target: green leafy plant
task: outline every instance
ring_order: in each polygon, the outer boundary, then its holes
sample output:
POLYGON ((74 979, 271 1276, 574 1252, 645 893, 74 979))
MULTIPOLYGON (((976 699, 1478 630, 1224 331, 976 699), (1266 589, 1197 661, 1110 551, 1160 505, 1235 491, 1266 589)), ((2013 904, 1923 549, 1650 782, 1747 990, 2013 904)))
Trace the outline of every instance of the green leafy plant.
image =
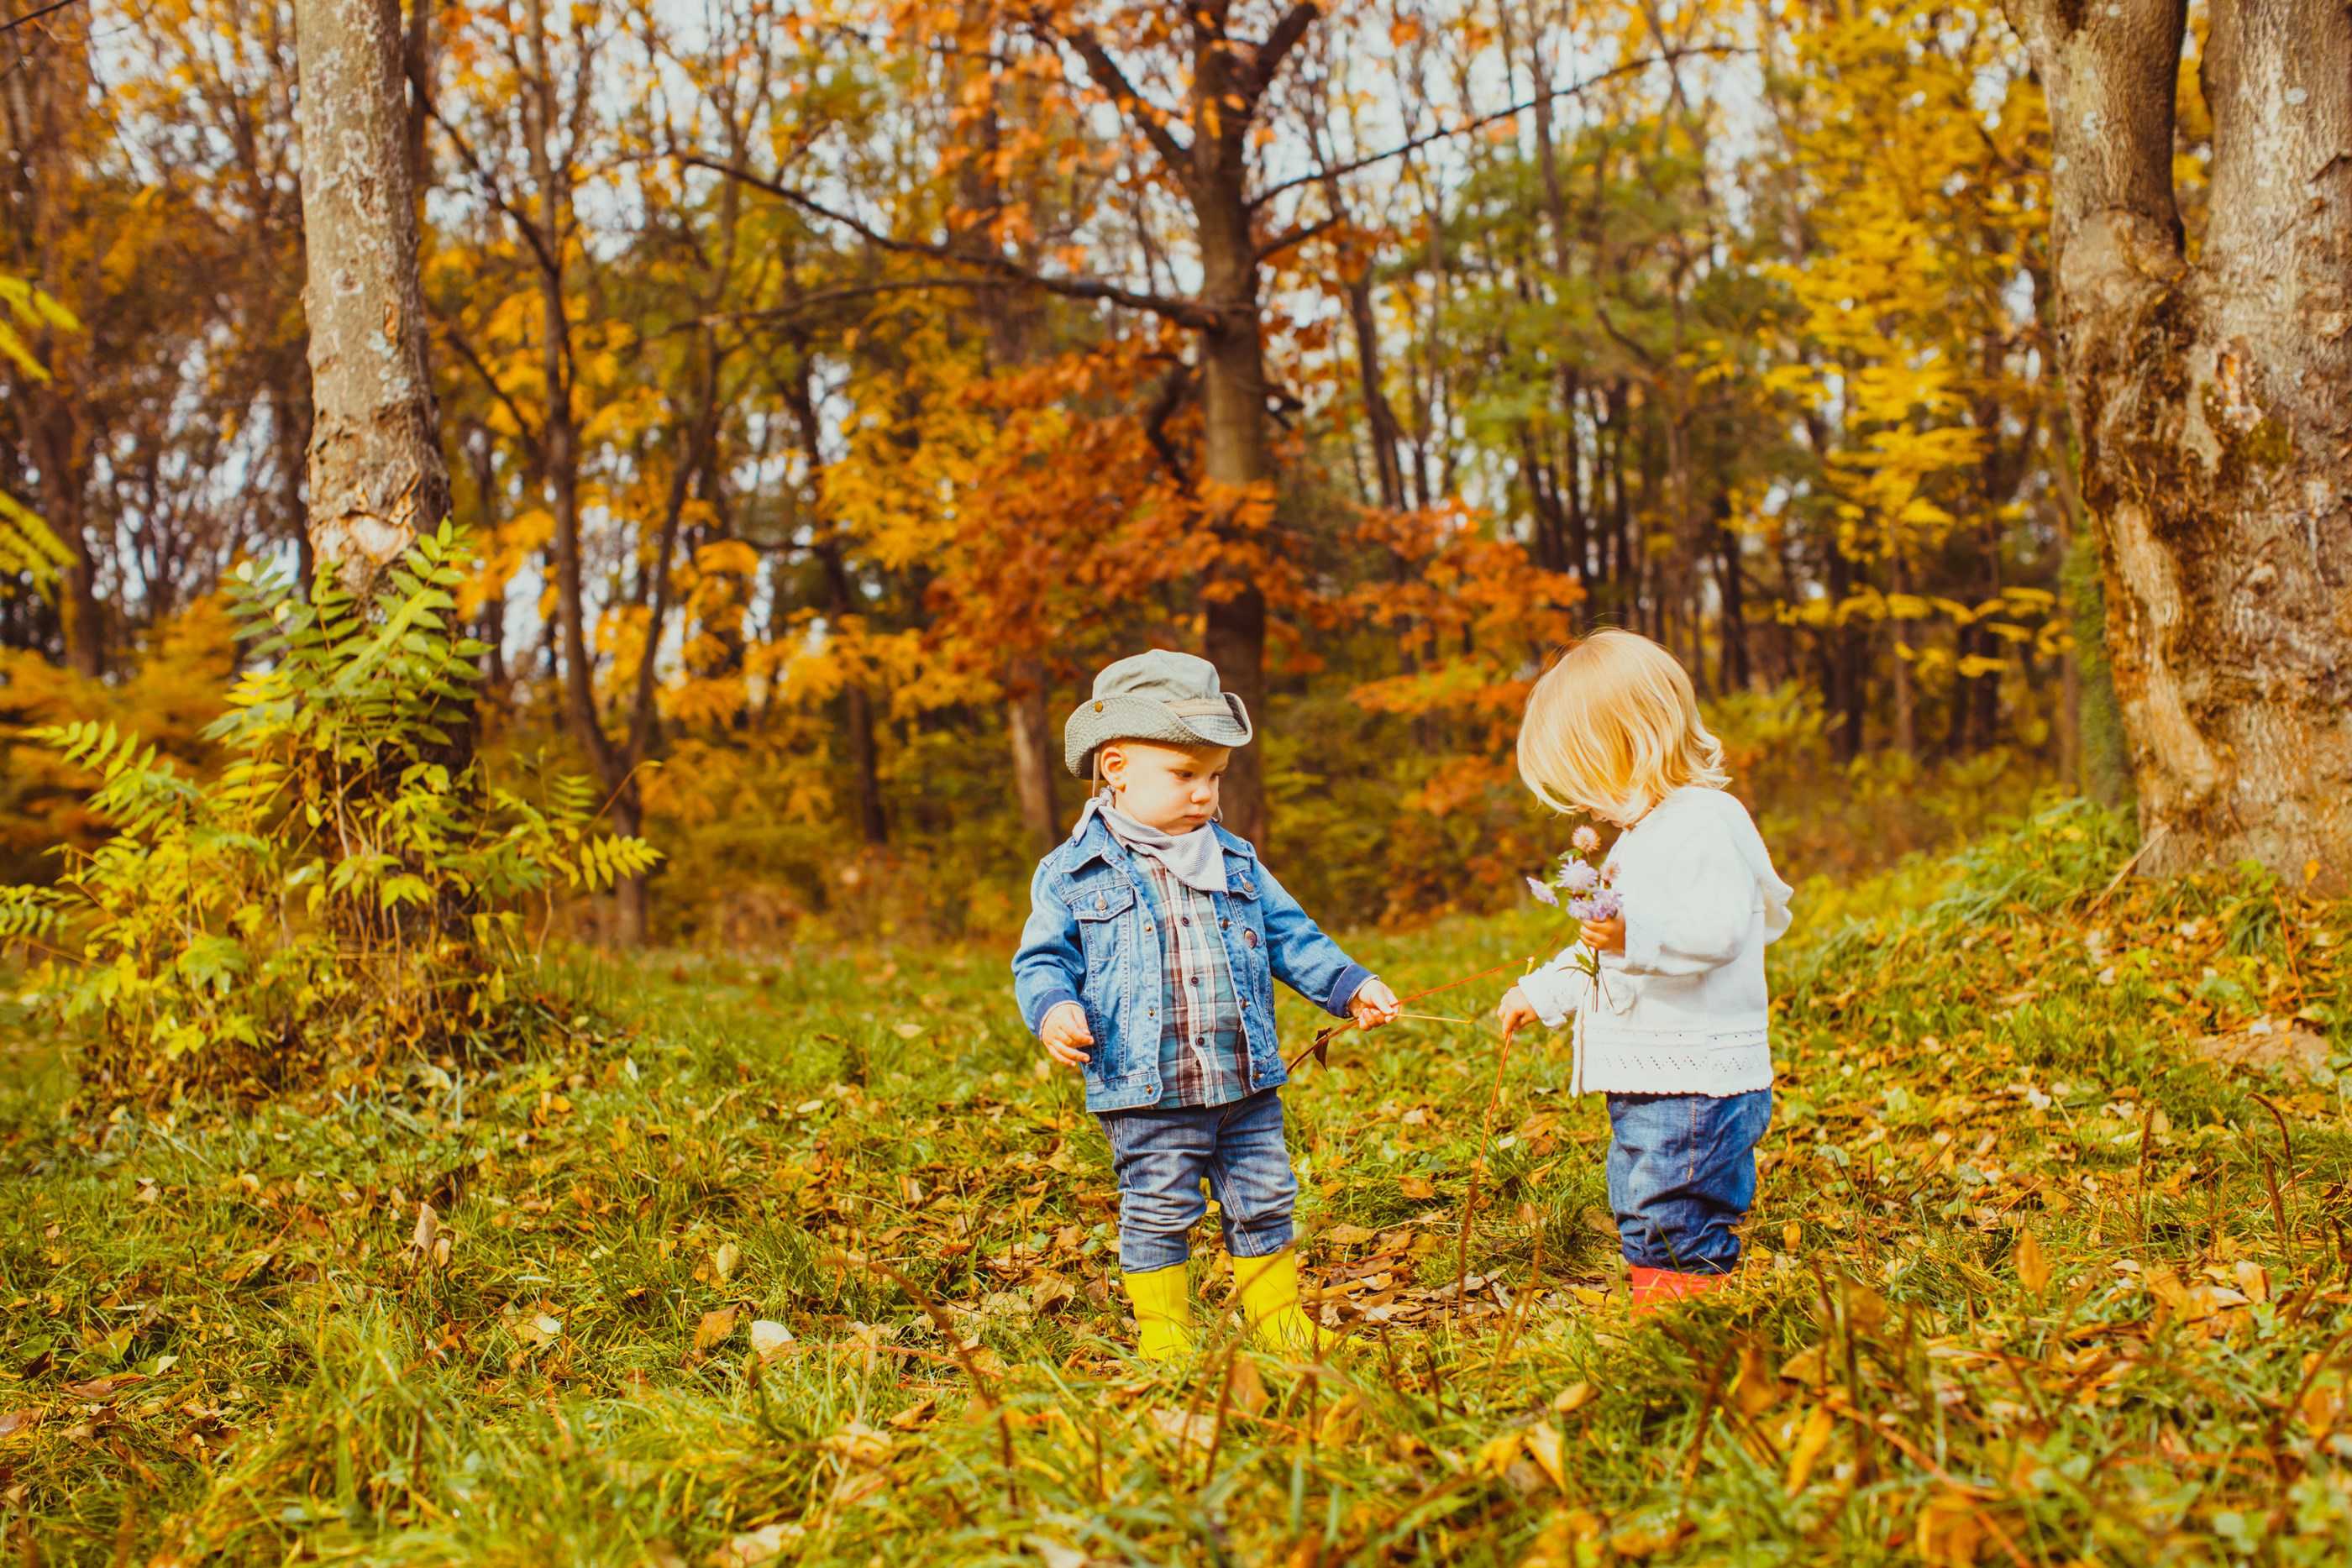
POLYGON ((514 1035, 522 977, 535 960, 524 913, 571 889, 602 890, 659 858, 642 840, 600 832, 593 793, 579 778, 551 774, 534 798, 492 781, 467 739, 479 646, 450 629, 465 536, 448 527, 419 540, 365 611, 324 571, 306 602, 281 573, 240 568, 232 597, 250 663, 209 732, 230 758, 215 779, 193 779, 152 746, 106 724, 43 727, 31 737, 97 778, 89 803, 114 834, 89 852, 69 851, 54 885, 0 887, 0 938, 23 944, 42 960, 35 995, 61 1021, 89 1029, 83 1078, 104 1093, 144 1097, 201 1090, 264 1092, 342 1071, 371 1071, 397 1055, 479 1051, 514 1035))

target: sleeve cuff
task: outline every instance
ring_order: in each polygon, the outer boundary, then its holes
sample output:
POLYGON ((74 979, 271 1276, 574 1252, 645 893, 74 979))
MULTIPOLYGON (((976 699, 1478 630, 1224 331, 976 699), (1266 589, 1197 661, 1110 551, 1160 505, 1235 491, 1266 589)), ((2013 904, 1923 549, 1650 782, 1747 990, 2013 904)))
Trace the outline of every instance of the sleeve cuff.
POLYGON ((1044 1021, 1056 1007, 1066 1002, 1083 1003, 1077 994, 1067 988, 1060 988, 1047 993, 1037 1001, 1034 1016, 1024 1020, 1032 1035, 1039 1034, 1044 1021))
POLYGON ((1527 974, 1516 983, 1546 1027, 1557 1029, 1568 1021, 1570 986, 1568 978, 1554 966, 1548 966, 1527 974))
POLYGON ((1348 1018, 1349 1005, 1364 984, 1372 977, 1372 972, 1363 966, 1351 962, 1339 973, 1324 1005, 1327 1011, 1338 1017, 1348 1018))

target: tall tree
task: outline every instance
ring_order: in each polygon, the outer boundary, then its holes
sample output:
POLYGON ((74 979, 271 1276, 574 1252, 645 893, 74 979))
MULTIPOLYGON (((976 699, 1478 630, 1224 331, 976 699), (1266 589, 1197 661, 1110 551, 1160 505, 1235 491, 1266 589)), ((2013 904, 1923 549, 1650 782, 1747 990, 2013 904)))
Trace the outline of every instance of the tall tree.
POLYGON ((349 586, 363 593, 384 567, 448 514, 451 486, 439 443, 437 408, 425 355, 425 318, 418 275, 418 228, 404 66, 404 35, 398 0, 299 0, 297 14, 300 74, 298 116, 303 148, 301 183, 307 259, 306 292, 314 412, 309 458, 309 536, 319 559, 336 563, 349 586))
POLYGON ((2010 0, 2009 8, 2048 98, 2052 130, 2053 307, 2074 425, 2083 444, 2083 495, 2104 554, 2111 671, 2130 744, 2151 871, 2253 857, 2291 876, 2314 861, 2332 885, 2352 884, 2352 501, 2341 459, 2352 436, 2352 15, 2330 0, 2216 0, 2202 58, 2214 155, 2203 245, 2190 253, 2175 186, 2175 133, 2186 0, 2126 0, 2095 8, 2063 0, 2010 0))

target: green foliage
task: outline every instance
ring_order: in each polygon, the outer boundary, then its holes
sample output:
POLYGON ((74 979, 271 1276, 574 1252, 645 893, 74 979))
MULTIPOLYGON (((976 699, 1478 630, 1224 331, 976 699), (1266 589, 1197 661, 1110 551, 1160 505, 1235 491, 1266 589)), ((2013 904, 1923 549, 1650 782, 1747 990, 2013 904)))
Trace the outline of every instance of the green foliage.
MULTIPOLYGON (((73 557, 45 521, 16 498, 0 490, 0 595, 7 592, 21 581, 45 591, 73 557)), ((17 330, 18 326, 60 331, 78 330, 79 323, 69 311, 50 296, 19 277, 0 273, 0 359, 36 384, 49 382, 49 373, 17 330)))
POLYGON ((278 573, 241 570, 233 603, 253 661, 208 732, 228 758, 215 778, 193 779, 153 746, 110 723, 76 722, 37 728, 31 737, 94 779, 87 803, 112 834, 88 852, 70 848, 55 885, 0 888, 0 936, 37 941, 45 958, 37 994, 56 1019, 91 1030, 84 1077, 108 1095, 162 1095, 199 1089, 270 1089, 399 1053, 478 1050, 501 1037, 530 956, 523 908, 564 888, 604 889, 657 859, 642 841, 596 831, 593 793, 578 779, 552 776, 536 799, 496 783, 467 752, 478 646, 449 629, 465 541, 446 525, 388 573, 373 607, 362 608, 325 570, 306 602, 278 573))
MULTIPOLYGON (((944 1561, 1211 1561, 1469 1563, 2336 1563, 2352 1540, 2352 1393, 2340 1186, 2352 1174, 2343 1097, 2352 910, 2256 879, 2115 880, 2131 848, 2119 818, 2075 807, 1888 883, 1846 890, 1859 924, 1823 920, 1809 889, 1775 964, 1778 1100, 1738 1287, 1648 1323, 1626 1319, 1603 1191, 1604 1106, 1566 1098, 1566 1041, 1528 1035, 1505 1060, 1485 1199, 1462 1221, 1497 1061, 1490 1028, 1417 1021, 1347 1040, 1285 1092, 1305 1258, 1352 1345, 1317 1375, 1247 1355, 1139 1375, 1116 1283, 1116 1189, 1100 1136, 1010 1012, 1000 949, 921 948, 779 964, 667 956, 588 977, 639 1024, 603 1049, 549 1043, 478 1070, 417 1070, 405 1094, 288 1096, 243 1113, 59 1119, 51 1080, 0 1088, 0 1138, 18 1200, 0 1209, 0 1396, 19 1523, 44 1561, 730 1563, 895 1562, 916 1539, 944 1561), (2327 1031, 2336 1064, 2300 1081, 2198 1061, 2195 1040, 2260 1016, 2327 1031), (945 1314, 950 1336, 898 1284, 846 1257, 882 1259, 945 1314), (1473 1300, 1449 1306, 1465 1233, 1473 1300)), ((1406 990, 1556 943, 1558 915, 1530 909, 1352 946, 1406 990)), ((1484 1015, 1500 979, 1429 1000, 1430 1014, 1484 1015)), ((1214 1227, 1202 1228, 1198 1298, 1223 1296, 1214 1227)), ((1287 999, 1280 1019, 1297 1045, 1318 1019, 1287 999)))

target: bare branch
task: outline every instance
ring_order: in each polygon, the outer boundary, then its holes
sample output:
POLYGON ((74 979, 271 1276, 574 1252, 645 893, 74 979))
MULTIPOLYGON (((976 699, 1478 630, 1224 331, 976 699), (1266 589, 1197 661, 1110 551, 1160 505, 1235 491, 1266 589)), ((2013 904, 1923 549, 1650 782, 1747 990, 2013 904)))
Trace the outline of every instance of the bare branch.
POLYGON ((1266 40, 1258 47, 1244 85, 1244 97, 1254 106, 1265 92, 1286 59, 1324 12, 1319 0, 1300 0, 1278 20, 1266 40))
POLYGON ((1199 301, 1141 292, 1100 280, 1055 277, 1038 273, 992 254, 973 254, 935 242, 903 239, 883 234, 852 215, 835 210, 798 191, 747 171, 681 151, 669 154, 683 165, 705 169, 761 191, 810 214, 840 225, 878 247, 895 254, 916 255, 951 264, 971 266, 1003 278, 1071 298, 1112 303, 1154 314, 1197 330, 1206 330, 1218 323, 1218 312, 1199 301))
POLYGON ((1339 215, 1332 215, 1307 224, 1297 225, 1256 248, 1254 258, 1259 263, 1265 263, 1318 235, 1343 225, 1346 219, 1339 215))
POLYGON ((1173 178, 1190 185, 1192 154, 1170 126, 1172 118, 1143 96, 1132 84, 1093 32, 1083 30, 1066 34, 1054 33, 1050 23, 1041 18, 1032 25, 1062 41, 1079 55, 1095 84, 1111 97, 1117 106, 1138 124, 1173 178))
MULTIPOLYGON (((1356 172, 1444 140, 1473 132, 1534 110, 1538 99, 1529 99, 1498 110, 1414 137, 1385 151, 1346 162, 1327 170, 1319 169, 1276 183, 1250 198, 1253 209, 1294 188, 1356 172)), ((1551 102, 1580 95, 1609 81, 1694 56, 1725 57, 1758 53, 1752 46, 1701 45, 1638 58, 1542 95, 1539 101, 1551 102)))

